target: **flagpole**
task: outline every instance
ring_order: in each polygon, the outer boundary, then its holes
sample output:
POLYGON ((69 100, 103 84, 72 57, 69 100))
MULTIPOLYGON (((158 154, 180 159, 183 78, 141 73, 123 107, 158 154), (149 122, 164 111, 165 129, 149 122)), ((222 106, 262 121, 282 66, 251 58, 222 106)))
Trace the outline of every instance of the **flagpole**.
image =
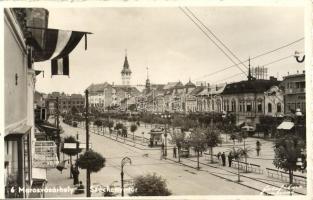
MULTIPOLYGON (((51 30, 58 31, 62 29, 47 28, 41 27, 26 26, 26 28, 34 29, 47 30, 51 30)), ((62 30, 64 31, 68 31, 80 33, 91 34, 92 34, 94 33, 82 31, 67 30, 62 30)))

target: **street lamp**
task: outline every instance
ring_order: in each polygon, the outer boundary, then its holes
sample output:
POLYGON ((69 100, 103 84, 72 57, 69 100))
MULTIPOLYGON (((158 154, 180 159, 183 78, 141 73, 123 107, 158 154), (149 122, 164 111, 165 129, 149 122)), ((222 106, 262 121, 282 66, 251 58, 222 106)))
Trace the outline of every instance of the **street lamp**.
POLYGON ((124 174, 123 169, 125 164, 126 165, 127 163, 131 164, 131 159, 128 157, 124 157, 121 162, 121 195, 123 198, 124 194, 124 174))
POLYGON ((294 57, 295 57, 297 62, 300 63, 304 62, 305 58, 305 56, 304 54, 300 60, 300 52, 296 51, 295 52, 294 57))
POLYGON ((167 124, 169 129, 169 120, 171 119, 171 115, 169 114, 163 114, 160 116, 164 119, 166 119, 165 130, 164 136, 165 138, 165 146, 164 155, 166 159, 167 156, 167 126, 166 126, 167 124))

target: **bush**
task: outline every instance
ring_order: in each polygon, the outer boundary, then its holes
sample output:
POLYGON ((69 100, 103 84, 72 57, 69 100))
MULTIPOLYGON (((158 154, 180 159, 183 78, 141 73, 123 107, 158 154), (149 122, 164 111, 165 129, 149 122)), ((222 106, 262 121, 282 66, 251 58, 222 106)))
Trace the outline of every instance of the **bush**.
POLYGON ((105 159, 102 155, 98 153, 93 151, 94 150, 87 150, 82 156, 81 154, 79 158, 77 161, 78 168, 79 167, 83 169, 88 169, 92 172, 97 172, 101 170, 105 165, 105 159))
POLYGON ((149 175, 135 177, 134 182, 134 192, 129 195, 132 196, 167 196, 171 195, 171 193, 168 189, 167 186, 165 178, 164 180, 161 176, 157 176, 154 172, 154 174, 147 174, 149 175))

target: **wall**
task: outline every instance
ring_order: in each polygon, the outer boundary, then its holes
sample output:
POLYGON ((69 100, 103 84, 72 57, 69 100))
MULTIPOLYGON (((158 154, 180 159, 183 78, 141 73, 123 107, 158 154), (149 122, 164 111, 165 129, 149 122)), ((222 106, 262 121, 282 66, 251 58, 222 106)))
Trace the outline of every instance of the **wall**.
POLYGON ((8 132, 9 128, 12 128, 20 122, 27 119, 27 60, 26 55, 22 48, 19 44, 11 28, 5 19, 4 28, 4 74, 5 90, 4 88, 5 96, 5 127, 6 129, 5 134, 9 133, 8 132), (15 73, 18 77, 17 86, 15 83, 15 73))

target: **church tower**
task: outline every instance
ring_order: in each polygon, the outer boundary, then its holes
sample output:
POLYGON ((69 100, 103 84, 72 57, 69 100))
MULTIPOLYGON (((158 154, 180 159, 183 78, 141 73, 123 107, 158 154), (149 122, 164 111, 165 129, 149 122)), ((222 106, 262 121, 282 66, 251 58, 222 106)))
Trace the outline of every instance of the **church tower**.
POLYGON ((147 66, 147 76, 145 88, 147 93, 149 93, 151 88, 149 77, 149 70, 148 72, 149 68, 147 66))
POLYGON ((125 54, 125 58, 123 68, 121 72, 122 81, 122 85, 127 86, 131 85, 130 84, 131 74, 132 73, 129 67, 128 59, 127 58, 127 51, 125 54))

